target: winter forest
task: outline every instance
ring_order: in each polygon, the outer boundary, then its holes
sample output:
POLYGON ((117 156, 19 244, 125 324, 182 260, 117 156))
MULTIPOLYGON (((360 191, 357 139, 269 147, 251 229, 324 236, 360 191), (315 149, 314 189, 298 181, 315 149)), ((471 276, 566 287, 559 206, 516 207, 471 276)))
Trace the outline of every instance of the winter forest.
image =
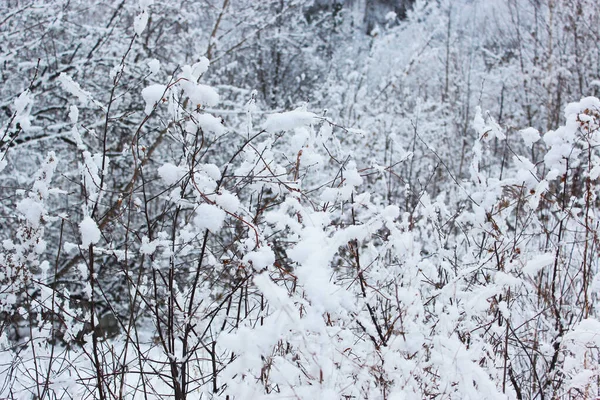
POLYGON ((600 199, 600 4, 597 0, 0 0, 0 399, 340 400, 363 399, 600 399, 600 199))

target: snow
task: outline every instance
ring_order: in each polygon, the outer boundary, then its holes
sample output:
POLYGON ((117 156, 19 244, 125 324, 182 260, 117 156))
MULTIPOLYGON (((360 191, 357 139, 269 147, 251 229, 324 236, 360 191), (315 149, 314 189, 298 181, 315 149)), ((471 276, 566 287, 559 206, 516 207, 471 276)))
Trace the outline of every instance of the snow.
POLYGON ((17 203, 17 209, 20 213, 24 215, 27 221, 34 227, 39 227, 41 219, 44 213, 44 208, 42 204, 38 202, 33 199, 28 197, 24 199, 17 203))
POLYGON ((540 134, 538 130, 534 128, 530 127, 519 131, 520 134, 526 146, 530 148, 532 147, 532 145, 540 139, 540 134))
POLYGON ((295 110, 289 112, 270 114, 262 127, 268 132, 287 131, 302 127, 305 127, 317 122, 317 115, 311 112, 299 110, 295 110))
POLYGON ((192 66, 186 65, 183 66, 178 85, 182 88, 189 99, 193 107, 197 107, 216 106, 219 102, 219 96, 215 89, 209 86, 197 83, 203 73, 208 69, 209 63, 208 59, 202 57, 199 62, 192 66))
POLYGON ((600 110, 600 99, 592 96, 583 98, 577 102, 569 103, 565 108, 564 116, 568 120, 578 115, 587 109, 600 110))
POLYGON ((334 188, 329 187, 325 187, 327 188, 324 188, 320 197, 320 199, 324 202, 335 202, 338 195, 338 190, 334 188))
POLYGON ((275 256, 273 252, 270 247, 263 246, 254 251, 247 253, 243 258, 242 262, 251 264, 255 270, 259 271, 272 265, 275 261, 275 256))
POLYGON ((218 181, 221 177, 221 173, 218 167, 214 164, 200 164, 200 169, 209 177, 215 181, 218 181))
POLYGON ((397 16, 397 15, 394 11, 390 11, 385 15, 384 19, 389 22, 396 20, 397 16))
POLYGON ((150 115, 154 109, 155 105, 160 102, 166 90, 166 85, 154 84, 147 87, 142 90, 142 96, 146 104, 144 111, 147 115, 150 115))
POLYGON ((528 204, 530 208, 534 210, 538 208, 541 198, 547 191, 549 187, 549 183, 545 180, 541 180, 536 186, 534 190, 534 192, 528 201, 528 204))
POLYGON ((149 19, 149 15, 147 10, 145 9, 141 11, 141 13, 136 16, 134 20, 134 29, 135 33, 139 36, 141 36, 147 25, 149 19))
POLYGON ((143 236, 142 238, 142 242, 140 248, 140 253, 144 254, 145 255, 153 255, 156 250, 159 244, 159 240, 150 241, 148 237, 147 236, 143 236))
POLYGON ((194 183, 195 183, 194 187, 198 190, 203 193, 209 193, 214 192, 217 186, 216 180, 210 177, 202 168, 202 166, 199 166, 200 171, 194 174, 194 183))
POLYGON ((553 264, 556 256, 554 253, 546 253, 537 256, 534 258, 528 261, 526 265, 522 271, 526 274, 533 277, 543 268, 549 265, 553 264))
POLYGON ((222 120, 218 118, 206 113, 195 116, 197 123, 200 127, 205 133, 209 132, 213 133, 217 135, 222 135, 226 130, 221 121, 222 120))
POLYGON ((387 219, 392 220, 398 218, 400 214, 400 210, 398 206, 394 205, 390 205, 385 208, 382 213, 382 216, 387 219))
POLYGON ((511 314, 511 313, 508 307, 508 303, 506 301, 502 301, 498 303, 498 308, 502 314, 503 317, 507 319, 510 318, 511 314))
POLYGON ((91 217, 87 216, 81 222, 79 226, 80 230, 81 238, 83 247, 87 247, 92 244, 95 244, 99 242, 101 238, 101 233, 95 221, 91 217))
POLYGON ((14 107, 15 111, 17 114, 21 114, 25 112, 33 103, 33 95, 27 90, 22 93, 19 96, 14 102, 14 107))
POLYGON ((167 185, 172 185, 178 182, 186 173, 186 171, 184 167, 175 166, 174 164, 170 163, 166 163, 158 168, 158 174, 167 185))
POLYGON ((192 66, 192 75, 198 78, 202 75, 208 70, 210 63, 210 62, 206 57, 202 56, 199 61, 192 66))
POLYGON ((596 165, 590 170, 589 175, 592 180, 596 180, 600 175, 600 165, 596 165))
POLYGON ((190 82, 181 82, 180 85, 184 90, 186 94, 190 99, 193 105, 198 106, 216 106, 219 102, 219 96, 217 92, 211 87, 206 85, 201 84, 197 84, 190 82))
POLYGON ((141 9, 145 9, 149 8, 149 6, 153 5, 155 0, 139 0, 139 5, 141 9))
MULTIPOLYGON (((58 161, 56 154, 51 151, 48 154, 44 162, 35 175, 35 179, 31 190, 27 195, 27 197, 23 199, 16 204, 16 209, 24 216, 30 227, 37 229, 41 226, 42 220, 47 214, 45 207, 44 202, 52 191, 49 186, 53 177, 58 161)), ((39 246, 45 246, 39 238, 38 240, 39 246)))
POLYGON ((583 320, 578 324, 569 332, 565 335, 564 340, 567 341, 572 341, 578 344, 600 346, 600 321, 594 318, 588 318, 583 320))
POLYGON ((100 167, 102 163, 102 158, 101 154, 92 155, 89 151, 83 151, 82 155, 84 163, 81 168, 82 179, 89 199, 93 202, 97 200, 99 194, 98 190, 100 183, 100 167))
MULTIPOLYGON (((11 367, 0 388, 0 397, 33 398, 46 379, 50 382, 42 397, 94 397, 94 351, 98 351, 107 396, 124 389, 120 397, 156 399, 173 396, 172 373, 193 398, 215 398, 212 386, 216 379, 221 399, 380 399, 512 399, 520 388, 523 394, 582 396, 598 392, 600 329, 595 301, 600 292, 600 269, 594 233, 599 224, 597 179, 600 175, 599 99, 587 98, 567 106, 565 123, 555 115, 579 86, 573 64, 578 60, 589 92, 598 54, 574 57, 572 32, 538 29, 536 36, 522 34, 520 58, 511 56, 513 32, 547 24, 547 18, 574 15, 576 24, 598 20, 594 10, 579 15, 565 2, 555 2, 556 13, 519 1, 520 20, 506 2, 481 0, 419 1, 400 19, 390 1, 368 8, 365 1, 339 1, 338 29, 322 22, 335 17, 330 0, 316 0, 318 18, 304 18, 302 7, 291 7, 283 18, 257 0, 221 10, 198 1, 128 0, 111 25, 99 24, 107 2, 90 2, 90 7, 50 7, 43 0, 8 17, 0 58, 6 70, 0 173, 0 314, 12 321, 0 334, 0 364, 11 367), (115 312, 123 325, 116 337, 92 341, 90 300, 96 300, 98 321, 115 312), (541 42, 547 54, 556 54, 553 73, 544 75, 534 57, 541 42), (202 40, 212 33, 202 21, 223 16, 207 58, 202 40), (45 148, 65 154, 51 182, 56 160, 51 153, 37 170, 45 148), (504 349, 516 380, 504 379, 504 349), (97 274, 88 277, 90 255, 98 262, 97 274), (49 31, 66 37, 46 47, 49 31), (296 48, 300 51, 281 51, 276 61, 269 49, 296 48), (30 24, 42 15, 55 24, 30 24), (522 356, 534 346, 536 361, 522 356), (261 21, 258 35, 247 23, 261 21), (55 310, 57 319, 43 318, 47 310, 55 310), (586 190, 591 177, 591 202, 586 190)), ((578 49, 594 48, 594 35, 583 29, 578 49)))
POLYGON ((183 78, 191 83, 197 83, 201 77, 208 69, 210 62, 206 57, 200 57, 199 61, 191 66, 189 65, 184 65, 182 68, 182 72, 181 76, 183 78))
POLYGON ((69 109, 69 118, 73 124, 76 124, 78 122, 79 116, 79 112, 78 108, 74 105, 71 105, 69 109))
POLYGON ((481 108, 477 105, 475 112, 476 113, 473 122, 473 126, 478 133, 479 134, 479 138, 485 141, 489 141, 493 138, 497 138, 499 140, 504 140, 506 137, 501 128, 491 116, 489 113, 486 113, 487 121, 484 119, 481 108))
MULTIPOLYGON (((262 273, 254 276, 253 281, 256 286, 264 295, 269 302, 274 306, 278 308, 286 307, 290 311, 294 310, 287 291, 273 282, 267 273, 262 273)), ((262 269, 272 263, 271 259, 260 261, 257 260, 262 257, 258 256, 253 260, 253 264, 256 269, 262 269), (258 267, 258 265, 262 265, 262 267, 258 267)))
POLYGON ((61 73, 58 78, 58 80, 64 89, 69 93, 75 96, 79 99, 81 105, 83 106, 87 105, 91 98, 92 97, 90 93, 82 89, 78 83, 74 81, 71 77, 64 73, 61 73))
POLYGON ((350 163, 347 170, 344 173, 345 184, 350 186, 354 186, 355 187, 361 185, 363 181, 362 178, 356 168, 356 166, 354 163, 350 163))
POLYGON ((226 211, 232 213, 236 213, 239 209, 241 204, 239 200, 236 195, 226 190, 221 190, 221 192, 217 194, 213 194, 209 196, 208 195, 209 199, 213 201, 222 208, 226 211))
POLYGON ((198 229, 202 230, 207 229, 212 232, 215 233, 219 231, 223 225, 226 215, 224 211, 218 207, 210 204, 203 203, 197 207, 195 214, 194 220, 194 224, 198 229))
POLYGON ((153 58, 153 59, 148 60, 147 64, 150 71, 152 75, 157 75, 160 70, 160 61, 156 59, 153 58))
POLYGON ((521 184, 525 184, 526 188, 530 189, 538 184, 536 177, 536 167, 528 158, 514 155, 513 158, 513 163, 517 170, 515 177, 516 181, 521 184))
POLYGON ((499 270, 495 275, 494 280, 496 284, 503 287, 512 288, 517 288, 523 284, 522 280, 516 277, 512 274, 505 273, 499 270))
POLYGON ((597 372, 590 370, 585 370, 580 372, 571 378, 568 383, 567 387, 570 389, 578 389, 585 392, 585 388, 590 385, 589 384, 590 381, 597 376, 597 372))

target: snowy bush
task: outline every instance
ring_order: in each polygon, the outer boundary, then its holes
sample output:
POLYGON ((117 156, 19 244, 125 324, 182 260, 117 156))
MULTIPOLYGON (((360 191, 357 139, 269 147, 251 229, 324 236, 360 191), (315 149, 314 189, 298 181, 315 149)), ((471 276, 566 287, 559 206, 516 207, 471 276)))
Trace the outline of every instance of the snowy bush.
POLYGON ((210 7, 200 2, 47 2, 33 1, 1 4, 2 108, 0 139, 0 398, 197 399, 355 399, 473 399, 596 398, 599 394, 597 293, 600 288, 597 185, 600 174, 600 102, 595 96, 597 55, 580 50, 595 43, 600 11, 594 2, 538 1, 541 12, 524 2, 416 1, 401 22, 386 1, 373 2, 362 16, 357 2, 235 1, 210 7), (564 105, 565 97, 580 101, 564 105))

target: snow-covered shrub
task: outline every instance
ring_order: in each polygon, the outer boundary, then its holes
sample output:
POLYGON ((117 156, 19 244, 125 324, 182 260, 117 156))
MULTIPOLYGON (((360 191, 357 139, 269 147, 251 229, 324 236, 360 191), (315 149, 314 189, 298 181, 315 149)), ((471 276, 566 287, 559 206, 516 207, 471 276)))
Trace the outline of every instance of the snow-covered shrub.
POLYGON ((598 391, 597 291, 598 287, 597 191, 600 100, 589 97, 567 106, 562 127, 555 114, 563 95, 575 96, 575 76, 582 86, 594 74, 587 68, 566 73, 566 66, 594 65, 589 55, 555 56, 565 43, 588 44, 593 36, 553 16, 580 16, 593 28, 594 15, 581 14, 561 2, 536 2, 548 13, 548 31, 535 34, 557 39, 538 60, 538 39, 514 40, 515 29, 547 21, 526 3, 469 1, 416 2, 405 22, 371 30, 372 36, 354 36, 357 17, 350 5, 331 7, 321 2, 303 15, 301 1, 223 2, 222 9, 194 2, 32 2, 0 20, 0 35, 19 55, 3 47, 2 110, 0 145, 1 216, 0 221, 0 398, 66 398, 224 398, 423 399, 592 398, 598 391), (317 55, 322 35, 328 37, 322 58, 296 60, 296 53, 317 55), (540 78, 538 62, 557 67, 547 80, 540 78), (542 93, 546 106, 536 109, 529 97, 542 93), (317 101, 290 105, 310 95, 317 101), (349 59, 352 50, 364 56, 349 59))

